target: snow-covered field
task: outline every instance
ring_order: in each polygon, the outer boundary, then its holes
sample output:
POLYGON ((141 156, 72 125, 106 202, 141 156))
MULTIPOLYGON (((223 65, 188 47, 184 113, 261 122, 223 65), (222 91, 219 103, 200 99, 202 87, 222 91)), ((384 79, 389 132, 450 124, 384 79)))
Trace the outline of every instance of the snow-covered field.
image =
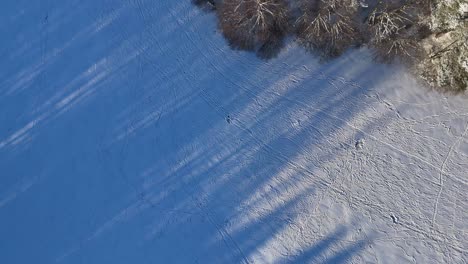
POLYGON ((193 7, 189 1, 149 0, 2 0, 0 19, 0 263, 407 263, 468 263, 468 98, 431 92, 420 86, 402 69, 373 63, 367 50, 356 50, 332 62, 322 63, 290 42, 274 60, 262 61, 253 54, 230 50, 217 30, 215 17, 193 7))

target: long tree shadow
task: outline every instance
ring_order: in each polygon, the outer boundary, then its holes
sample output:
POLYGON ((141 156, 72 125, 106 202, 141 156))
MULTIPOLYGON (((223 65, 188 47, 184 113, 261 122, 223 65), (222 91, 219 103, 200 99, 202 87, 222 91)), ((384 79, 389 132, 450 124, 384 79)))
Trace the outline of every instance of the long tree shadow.
POLYGON ((362 237, 351 242, 343 242, 348 231, 355 232, 354 227, 344 222, 305 231, 298 227, 298 220, 305 215, 320 224, 327 221, 313 216, 329 188, 344 175, 328 171, 326 164, 335 158, 336 150, 341 151, 340 143, 354 144, 347 130, 353 130, 349 122, 367 106, 366 95, 373 84, 364 75, 382 70, 367 61, 357 66, 353 56, 362 57, 359 53, 322 65, 293 45, 287 47, 277 58, 267 62, 255 59, 253 55, 227 51, 211 16, 194 10, 189 3, 161 2, 139 0, 131 3, 124 1, 108 1, 88 15, 87 3, 67 14, 67 3, 54 2, 48 20, 57 24, 50 30, 47 51, 28 56, 20 46, 16 51, 29 59, 11 68, 7 67, 13 56, 1 66, 13 73, 1 81, 1 109, 13 115, 4 115, 0 138, 0 170, 8 173, 2 180, 0 210, 1 232, 12 239, 1 243, 6 263, 36 261, 40 262, 89 263, 188 263, 286 262, 301 263, 323 261, 331 263, 346 262, 361 251, 369 241, 362 237), (20 244, 31 253, 27 256, 17 254, 20 244))
POLYGON ((369 244, 373 242, 369 238, 348 242, 346 245, 334 250, 332 249, 345 240, 348 231, 346 227, 342 226, 338 226, 334 231, 324 237, 315 244, 287 263, 347 263, 351 258, 362 250, 369 244))

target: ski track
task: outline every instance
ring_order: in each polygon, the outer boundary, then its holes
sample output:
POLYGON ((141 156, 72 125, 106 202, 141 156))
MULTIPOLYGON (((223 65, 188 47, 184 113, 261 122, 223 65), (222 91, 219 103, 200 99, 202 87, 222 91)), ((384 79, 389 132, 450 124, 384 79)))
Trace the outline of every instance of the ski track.
POLYGON ((450 146, 449 150, 445 157, 443 162, 439 170, 439 174, 440 186, 436 199, 434 206, 434 211, 432 219, 432 225, 434 225, 436 219, 438 207, 439 202, 444 185, 444 183, 443 176, 446 164, 454 148, 460 143, 461 139, 463 139, 467 133, 468 131, 468 121, 467 123, 464 130, 464 131, 457 139, 452 146, 450 146))
POLYGON ((276 59, 263 62, 250 53, 230 50, 217 29, 215 16, 196 9, 187 1, 107 0, 98 5, 92 1, 44 1, 40 3, 7 0, 4 13, 0 13, 1 25, 13 37, 0 44, 0 53, 9 55, 0 63, 0 70, 11 74, 0 81, 0 158, 0 233, 9 238, 0 244, 0 263, 40 263, 298 263, 463 263, 468 261, 466 230, 468 180, 468 106, 466 96, 442 95, 419 86, 401 68, 371 63, 367 50, 353 51, 334 61, 321 63, 289 41, 276 59), (365 140, 361 148, 354 147, 357 140, 365 140), (27 41, 39 46, 24 49, 27 41), (18 253, 20 247, 30 254, 18 253))

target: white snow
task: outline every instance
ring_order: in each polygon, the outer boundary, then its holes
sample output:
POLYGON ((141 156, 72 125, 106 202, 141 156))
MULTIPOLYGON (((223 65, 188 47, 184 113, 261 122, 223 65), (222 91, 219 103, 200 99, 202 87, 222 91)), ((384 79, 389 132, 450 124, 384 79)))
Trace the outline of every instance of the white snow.
POLYGON ((250 53, 231 50, 218 31, 214 15, 198 10, 188 1, 121 0, 81 1, 76 0, 52 1, 4 0, 0 12, 0 173, 0 263, 411 263, 467 263, 468 169, 468 98, 432 92, 421 86, 403 69, 394 66, 374 64, 367 50, 353 51, 334 61, 322 63, 290 42, 275 60, 262 61, 250 53))

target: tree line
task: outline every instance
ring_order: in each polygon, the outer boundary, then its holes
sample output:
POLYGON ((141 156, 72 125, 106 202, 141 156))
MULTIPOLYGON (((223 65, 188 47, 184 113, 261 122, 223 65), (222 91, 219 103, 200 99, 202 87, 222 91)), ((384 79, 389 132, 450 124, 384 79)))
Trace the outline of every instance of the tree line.
MULTIPOLYGON (((427 45, 429 37, 445 33, 443 27, 434 27, 434 10, 438 8, 443 0, 193 0, 196 5, 215 11, 218 17, 219 27, 232 48, 254 51, 261 57, 266 58, 274 57, 280 50, 287 36, 294 36, 298 43, 308 50, 319 55, 323 58, 332 58, 340 55, 348 49, 365 45, 372 50, 377 60, 387 62, 398 60, 412 66, 427 62, 429 66, 437 67, 434 61, 430 64, 428 60, 433 58, 435 51, 444 52, 443 46, 430 49, 427 45)), ((463 48, 464 35, 459 40, 463 48)), ((446 15, 457 15, 455 11, 446 15)), ((460 84, 466 86, 466 80, 460 84)), ((463 24, 466 17, 460 20, 463 24)))

